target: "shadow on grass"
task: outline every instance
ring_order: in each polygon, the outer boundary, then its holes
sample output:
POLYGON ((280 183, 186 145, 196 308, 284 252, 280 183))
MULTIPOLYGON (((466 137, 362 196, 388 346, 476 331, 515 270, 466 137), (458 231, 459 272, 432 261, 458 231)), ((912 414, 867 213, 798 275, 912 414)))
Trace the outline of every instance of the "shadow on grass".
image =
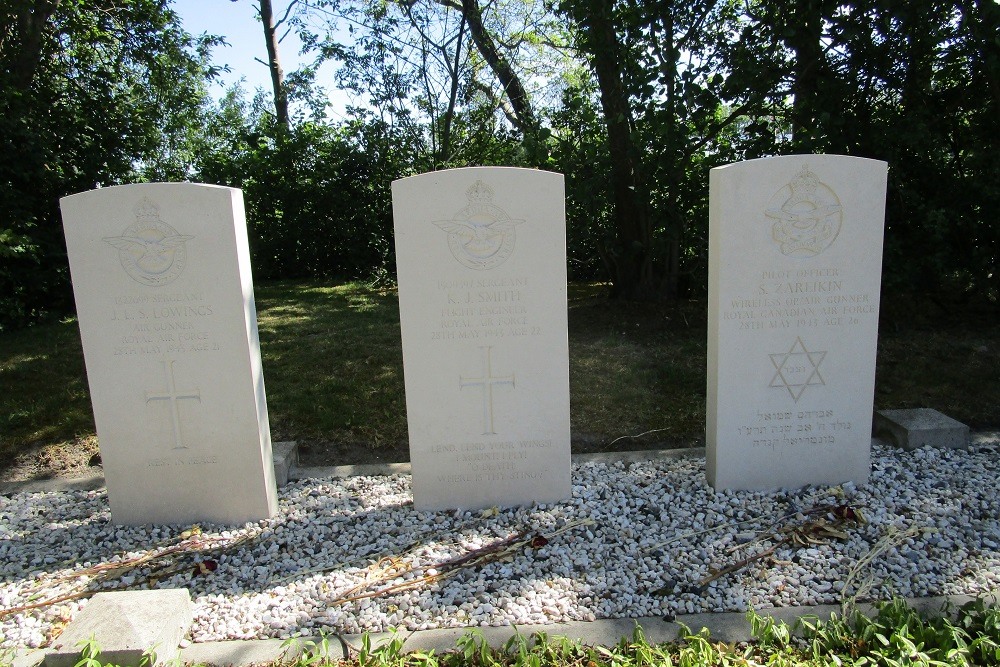
MULTIPOLYGON (((304 465, 331 465, 407 461, 408 453, 398 301, 395 290, 312 281, 267 283, 256 286, 261 348, 273 440, 298 440, 304 465)), ((602 285, 571 285, 569 291, 571 422, 574 452, 617 451, 696 446, 704 444, 706 348, 706 305, 704 300, 649 304, 610 301, 602 285)), ((897 295, 883 299, 875 396, 876 409, 933 407, 977 429, 1000 428, 1000 312, 995 305, 948 305, 897 295)), ((94 429, 77 324, 69 321, 0 335, 0 474, 12 467, 15 457, 41 459, 41 469, 53 469, 45 460, 60 458, 60 451, 94 445, 94 429)))
POLYGON ((55 446, 80 445, 94 434, 95 428, 86 379, 78 327, 74 319, 60 323, 40 325, 29 329, 6 334, 0 337, 0 418, 0 470, 17 456, 47 458, 46 451, 55 446))

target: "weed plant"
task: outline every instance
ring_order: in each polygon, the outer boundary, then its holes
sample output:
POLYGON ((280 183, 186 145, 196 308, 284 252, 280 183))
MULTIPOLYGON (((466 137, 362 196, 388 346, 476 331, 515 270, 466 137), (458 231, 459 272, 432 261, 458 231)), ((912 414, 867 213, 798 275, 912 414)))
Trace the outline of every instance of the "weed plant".
MULTIPOLYGON (((980 667, 1000 665, 1000 610, 995 599, 979 599, 955 609, 947 607, 938 615, 923 616, 900 599, 880 605, 872 618, 855 611, 847 618, 833 613, 828 620, 804 618, 792 626, 751 611, 747 614, 752 641, 736 644, 715 641, 706 628, 696 632, 682 624, 677 641, 651 645, 640 627, 611 647, 594 646, 547 633, 517 634, 500 647, 492 647, 480 629, 471 629, 459 638, 454 649, 441 653, 431 651, 405 651, 405 640, 399 633, 376 645, 369 634, 362 635, 359 646, 351 647, 342 638, 336 637, 351 656, 347 661, 331 654, 331 634, 321 633, 317 639, 290 639, 285 642, 282 658, 264 667, 746 667, 980 667)), ((81 655, 75 667, 105 667, 96 641, 81 642, 81 655)), ((139 667, 149 667, 158 661, 152 649, 144 654, 139 667)), ((13 652, 0 650, 0 667, 8 667, 13 662, 13 652)), ((177 659, 170 667, 182 667, 177 659)))
POLYGON ((880 606, 873 618, 855 611, 847 618, 834 614, 826 621, 808 617, 791 626, 751 611, 747 615, 753 641, 733 645, 713 640, 707 628, 696 632, 682 624, 677 641, 652 645, 639 627, 612 647, 592 646, 562 637, 538 633, 528 636, 517 634, 499 648, 491 647, 482 632, 474 628, 458 639, 454 650, 439 654, 429 651, 406 652, 404 639, 397 635, 376 646, 366 634, 348 661, 333 660, 329 655, 328 637, 310 645, 296 659, 282 667, 322 667, 335 664, 349 667, 757 667, 965 667, 1000 665, 1000 611, 995 600, 980 599, 956 609, 945 608, 940 615, 923 616, 900 599, 880 606))
POLYGON ((826 621, 808 617, 791 626, 753 612, 747 614, 753 641, 734 645, 714 640, 706 628, 696 632, 682 624, 677 641, 652 645, 639 627, 612 647, 592 646, 565 638, 538 633, 528 636, 517 634, 501 647, 492 648, 481 631, 474 629, 460 637, 454 650, 439 654, 429 651, 404 652, 404 639, 397 635, 375 647, 366 634, 348 661, 330 659, 326 641, 303 653, 287 667, 317 667, 336 664, 351 667, 753 667, 962 667, 1000 665, 1000 611, 995 600, 980 599, 956 609, 945 608, 940 615, 922 616, 900 599, 880 606, 873 618, 854 611, 849 619, 834 614, 826 621))

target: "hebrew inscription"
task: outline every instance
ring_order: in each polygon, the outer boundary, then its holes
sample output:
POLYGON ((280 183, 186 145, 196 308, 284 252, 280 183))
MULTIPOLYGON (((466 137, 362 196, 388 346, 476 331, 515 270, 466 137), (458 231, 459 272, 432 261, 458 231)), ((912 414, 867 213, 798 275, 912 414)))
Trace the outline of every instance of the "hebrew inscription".
POLYGON ((735 436, 749 440, 752 449, 773 451, 782 448, 805 448, 813 446, 837 447, 839 437, 843 444, 853 437, 854 423, 834 409, 816 409, 816 410, 756 411, 751 422, 737 427, 735 436))
POLYGON ((456 213, 452 219, 437 221, 433 223, 446 232, 450 251, 457 261, 468 268, 484 271, 498 267, 508 259, 514 250, 516 237, 515 225, 523 223, 523 219, 512 219, 504 210, 493 203, 495 193, 493 188, 481 180, 477 181, 465 191, 469 204, 456 213))
POLYGON ((125 272, 134 280, 144 285, 161 286, 173 282, 182 272, 186 264, 186 252, 184 244, 194 236, 181 234, 160 218, 159 207, 145 196, 133 209, 136 220, 126 228, 120 236, 102 238, 106 242, 118 249, 118 257, 125 272))
POLYGON ((809 258, 820 254, 832 244, 840 232, 842 223, 842 207, 839 198, 829 187, 822 183, 805 165, 795 178, 772 197, 765 211, 766 217, 773 219, 772 236, 784 255, 796 258, 809 258))

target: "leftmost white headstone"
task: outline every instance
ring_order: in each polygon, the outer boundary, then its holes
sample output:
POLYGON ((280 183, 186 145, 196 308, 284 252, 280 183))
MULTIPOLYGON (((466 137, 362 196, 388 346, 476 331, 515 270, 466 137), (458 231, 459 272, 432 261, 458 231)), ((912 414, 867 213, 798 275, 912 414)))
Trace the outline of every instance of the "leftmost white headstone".
POLYGON ((113 522, 125 524, 174 524, 198 521, 233 524, 270 517, 278 510, 242 193, 239 189, 187 183, 157 183, 111 187, 65 197, 60 202, 89 385, 113 522))

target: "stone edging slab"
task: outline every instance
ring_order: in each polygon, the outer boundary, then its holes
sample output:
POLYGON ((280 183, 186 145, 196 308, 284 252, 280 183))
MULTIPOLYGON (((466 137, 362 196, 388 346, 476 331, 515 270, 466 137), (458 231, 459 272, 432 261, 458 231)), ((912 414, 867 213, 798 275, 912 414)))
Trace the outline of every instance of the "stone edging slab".
MULTIPOLYGON (((677 640, 684 625, 695 633, 706 627, 714 640, 729 643, 750 641, 750 625, 744 612, 724 612, 681 615, 670 621, 657 617, 606 619, 559 624, 470 628, 453 628, 393 633, 373 633, 368 636, 375 647, 397 636, 404 639, 403 651, 432 650, 438 653, 454 649, 458 638, 475 628, 492 647, 501 647, 515 634, 527 637, 540 632, 552 637, 564 637, 589 645, 612 646, 624 637, 630 637, 637 625, 641 627, 648 643, 657 644, 677 640)), ((298 639, 297 648, 285 648, 286 641, 278 639, 221 641, 190 644, 180 650, 178 656, 183 664, 229 665, 243 667, 293 657, 312 641, 318 643, 320 637, 303 637, 298 639)), ((838 605, 819 605, 758 610, 760 614, 792 625, 797 619, 813 617, 823 620, 842 610, 838 605)), ((977 598, 969 595, 949 595, 923 598, 907 598, 907 603, 921 614, 932 615, 940 613, 947 603, 956 608, 977 598)), ((334 659, 347 658, 361 646, 361 635, 329 635, 329 656, 334 659)), ((34 667, 42 662, 49 649, 18 650, 12 667, 34 667)), ((859 604, 858 611, 873 617, 875 609, 873 604, 859 604)), ((161 654, 162 661, 175 657, 161 654)), ((988 594, 996 598, 1000 590, 988 594)))

